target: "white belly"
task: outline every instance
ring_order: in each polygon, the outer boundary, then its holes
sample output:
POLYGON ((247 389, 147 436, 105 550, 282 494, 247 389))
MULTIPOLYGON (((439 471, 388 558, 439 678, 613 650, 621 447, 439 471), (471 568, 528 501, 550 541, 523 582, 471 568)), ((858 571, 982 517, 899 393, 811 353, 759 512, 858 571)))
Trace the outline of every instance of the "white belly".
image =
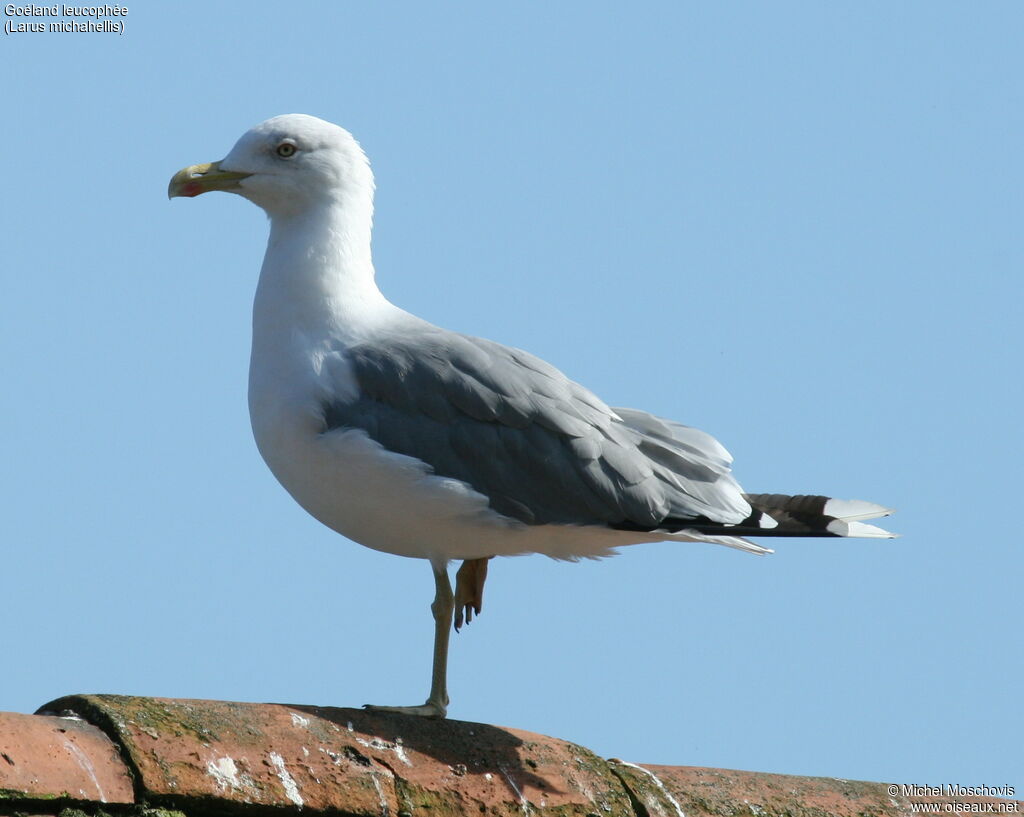
MULTIPOLYGON (((437 560, 467 559, 538 552, 560 559, 610 556, 614 547, 663 537, 582 526, 528 526, 491 511, 486 498, 458 480, 433 476, 421 461, 384 450, 361 430, 333 430, 322 434, 293 420, 290 424, 279 417, 275 433, 256 433, 257 444, 271 471, 299 504, 322 523, 350 539, 370 548, 402 556, 437 560)), ((254 430, 267 425, 254 421, 254 430)))

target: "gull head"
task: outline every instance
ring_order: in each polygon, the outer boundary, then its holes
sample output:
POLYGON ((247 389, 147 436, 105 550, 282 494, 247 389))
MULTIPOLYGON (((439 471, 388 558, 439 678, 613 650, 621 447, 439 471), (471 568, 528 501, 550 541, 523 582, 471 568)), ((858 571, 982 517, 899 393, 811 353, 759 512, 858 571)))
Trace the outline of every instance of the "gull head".
POLYGON ((244 133, 225 158, 217 162, 188 166, 174 175, 168 187, 168 197, 194 197, 206 192, 218 190, 239 194, 261 207, 272 217, 294 214, 333 203, 372 203, 373 179, 366 156, 353 136, 341 127, 309 115, 289 114, 268 119, 244 133))

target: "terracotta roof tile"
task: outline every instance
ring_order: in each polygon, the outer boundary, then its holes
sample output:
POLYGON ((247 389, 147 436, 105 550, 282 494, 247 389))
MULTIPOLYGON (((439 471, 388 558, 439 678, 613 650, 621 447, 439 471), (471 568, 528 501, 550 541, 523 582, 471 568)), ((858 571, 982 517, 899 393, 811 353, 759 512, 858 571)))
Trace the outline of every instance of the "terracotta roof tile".
MULTIPOLYGON (((188 817, 283 814, 300 811, 352 817, 555 817, 722 817, 747 814, 757 817, 895 817, 912 813, 906 796, 890 796, 886 784, 684 767, 643 766, 616 759, 605 760, 572 743, 504 727, 325 707, 89 695, 58 699, 33 716, 0 712, 0 814, 60 815, 70 803, 85 817, 115 814, 154 817, 151 808, 175 809, 188 817), (56 717, 71 712, 80 718, 56 717)), ((953 798, 962 803, 1001 802, 989 797, 953 798)), ((921 801, 950 802, 922 796, 921 801)))
POLYGON ((181 809, 191 799, 282 807, 292 805, 314 810, 342 810, 353 815, 399 815, 423 808, 459 813, 521 814, 527 802, 534 812, 632 814, 628 796, 606 763, 585 749, 567 742, 510 729, 452 720, 440 721, 354 709, 104 696, 76 696, 56 701, 47 708, 73 711, 111 731, 122 746, 148 798, 162 805, 181 809))
POLYGON ((35 716, 12 713, 0 713, 0 798, 9 800, 60 799, 106 803, 131 803, 134 799, 131 779, 114 743, 99 729, 76 718, 35 716))

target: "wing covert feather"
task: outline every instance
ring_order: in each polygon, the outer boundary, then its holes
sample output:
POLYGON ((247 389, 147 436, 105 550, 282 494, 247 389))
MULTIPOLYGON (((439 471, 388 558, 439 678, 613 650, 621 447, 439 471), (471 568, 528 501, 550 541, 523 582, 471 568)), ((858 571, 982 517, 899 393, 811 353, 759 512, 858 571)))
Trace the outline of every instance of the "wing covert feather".
POLYGON ((631 409, 611 409, 589 391, 565 377, 551 365, 527 353, 485 340, 433 329, 351 347, 346 354, 360 389, 356 399, 329 401, 324 408, 326 428, 359 428, 387 449, 420 459, 438 475, 461 480, 488 498, 493 509, 527 524, 591 524, 656 526, 664 519, 701 517, 726 523, 740 522, 751 511, 729 471, 730 456, 713 438, 699 431, 631 409))

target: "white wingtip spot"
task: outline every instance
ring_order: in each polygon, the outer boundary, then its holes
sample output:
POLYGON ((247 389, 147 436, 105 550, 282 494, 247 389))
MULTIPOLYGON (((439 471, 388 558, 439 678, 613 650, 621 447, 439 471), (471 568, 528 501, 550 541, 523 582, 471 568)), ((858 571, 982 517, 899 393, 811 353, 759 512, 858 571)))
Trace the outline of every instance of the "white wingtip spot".
POLYGON ((823 510, 824 515, 848 521, 878 518, 893 514, 893 509, 874 503, 858 500, 846 500, 831 498, 825 504, 823 510))
POLYGON ((879 527, 856 521, 838 520, 828 523, 827 530, 831 533, 844 537, 871 538, 881 538, 888 539, 897 538, 897 535, 879 527))

